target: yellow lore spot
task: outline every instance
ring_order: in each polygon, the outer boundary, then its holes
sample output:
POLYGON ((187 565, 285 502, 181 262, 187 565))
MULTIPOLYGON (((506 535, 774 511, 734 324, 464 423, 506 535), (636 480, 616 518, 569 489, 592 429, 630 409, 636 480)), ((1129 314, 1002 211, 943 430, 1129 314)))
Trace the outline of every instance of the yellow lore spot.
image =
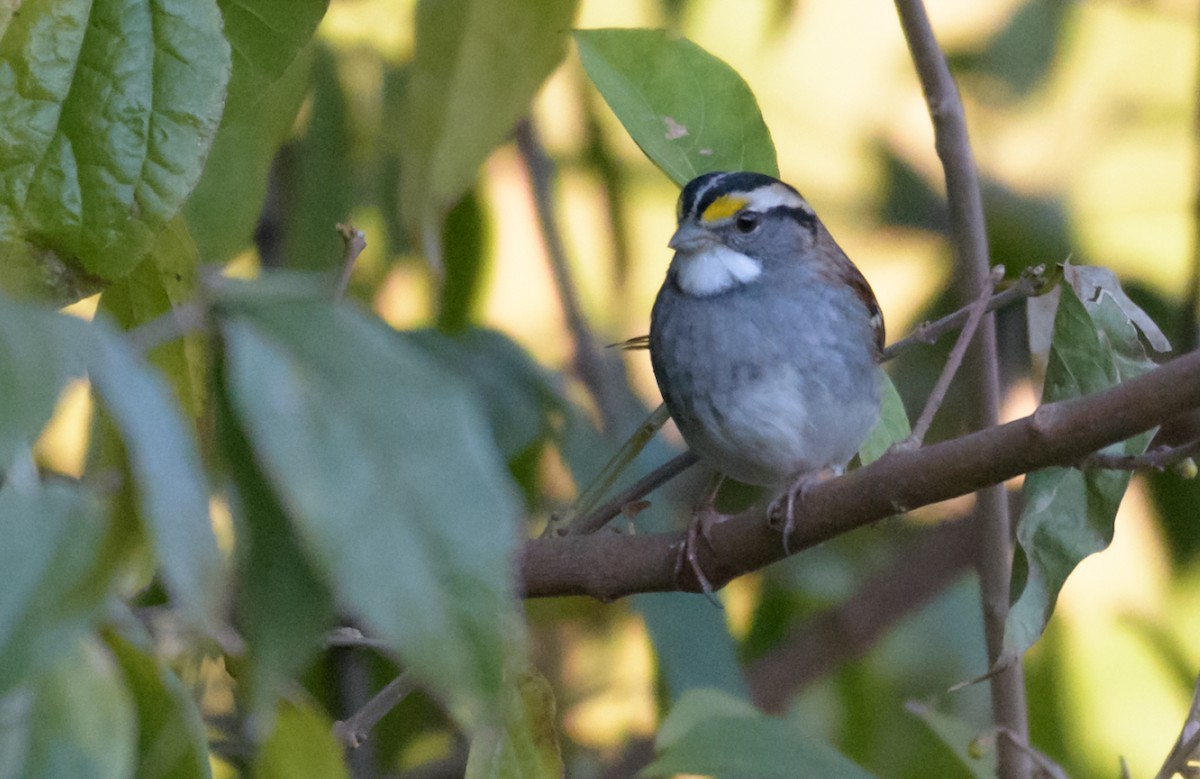
POLYGON ((712 223, 732 216, 746 206, 748 201, 744 198, 732 195, 723 195, 714 200, 704 211, 701 218, 705 223, 712 223))

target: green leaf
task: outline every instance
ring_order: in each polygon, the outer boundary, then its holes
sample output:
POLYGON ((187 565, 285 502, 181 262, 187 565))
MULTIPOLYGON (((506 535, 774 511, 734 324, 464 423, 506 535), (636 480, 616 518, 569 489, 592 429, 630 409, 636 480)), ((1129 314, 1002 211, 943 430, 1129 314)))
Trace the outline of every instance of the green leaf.
POLYGON ((503 723, 499 728, 490 728, 478 735, 472 742, 465 772, 466 779, 547 779, 563 777, 565 771, 557 736, 554 693, 550 685, 537 671, 529 670, 518 675, 514 687, 508 694, 503 723))
POLYGON ((128 779, 134 775, 137 734, 133 703, 120 672, 101 644, 94 640, 71 642, 69 652, 51 667, 29 680, 21 689, 0 700, 0 756, 0 779, 64 779, 68 777, 86 777, 90 779, 128 779))
POLYGON ((1007 88, 999 95, 993 90, 978 90, 986 97, 997 96, 1010 100, 1022 97, 1045 81, 1063 42, 1070 39, 1064 34, 1064 25, 1073 6, 1060 0, 1026 0, 1017 9, 1004 27, 990 39, 982 51, 958 55, 951 58, 953 69, 976 73, 986 76, 1007 88))
POLYGON ((342 755, 344 751, 332 734, 333 724, 327 715, 308 702, 296 703, 281 701, 275 720, 275 727, 270 737, 259 750, 249 772, 250 779, 304 779, 308 777, 319 777, 331 779, 346 779, 348 775, 342 755))
MULTIPOLYGON (((101 295, 99 309, 112 317, 121 328, 127 331, 158 317, 192 298, 197 285, 199 258, 183 217, 176 217, 158 237, 148 256, 128 275, 110 285, 101 295)), ((202 415, 204 406, 206 357, 202 340, 198 334, 189 334, 157 346, 148 356, 150 362, 168 378, 177 398, 192 419, 202 415)))
POLYGON ((277 152, 289 133, 307 93, 313 56, 311 46, 295 57, 288 68, 252 106, 224 118, 214 141, 202 176, 183 209, 202 262, 224 263, 250 245, 267 193, 268 175, 277 152))
POLYGON ((479 166, 496 146, 505 140, 521 117, 527 114, 538 89, 563 58, 577 0, 422 0, 417 7, 415 53, 406 94, 402 157, 402 201, 407 206, 406 221, 418 236, 430 230, 439 231, 442 216, 469 188, 479 166))
POLYGON ((0 396, 3 400, 3 411, 0 415, 0 473, 7 469, 16 455, 27 451, 51 417, 58 397, 69 379, 84 373, 84 355, 88 338, 86 324, 77 319, 60 315, 48 309, 14 302, 0 295, 0 396))
POLYGON ((883 378, 880 418, 866 441, 859 450, 861 464, 866 465, 878 459, 895 443, 907 437, 911 431, 909 420, 902 400, 894 384, 886 373, 881 370, 883 378))
POLYGON ((791 779, 798 775, 827 777, 831 779, 869 779, 870 774, 828 745, 812 739, 791 722, 754 713, 738 712, 743 707, 736 701, 715 705, 713 692, 688 691, 676 705, 662 727, 671 734, 667 744, 659 743, 660 755, 639 774, 644 777, 668 776, 679 773, 725 776, 752 776, 758 779, 791 779), (677 710, 691 725, 681 729, 671 723, 677 710), (702 701, 695 700, 696 695, 703 695, 702 701))
MULTIPOLYGON (((1005 653, 1019 656, 1032 646, 1045 629, 1060 590, 1068 575, 1084 558, 1107 547, 1112 538, 1116 512, 1132 474, 1125 471, 1055 467, 1027 475, 1024 487, 1024 510, 1017 529, 1017 539, 1028 561, 1024 586, 1008 614, 1005 635, 1005 653)), ((1058 303, 1043 392, 1043 402, 1051 402, 1094 393, 1146 371, 1155 364, 1145 355, 1133 323, 1111 295, 1102 294, 1084 304, 1076 294, 1075 285, 1081 283, 1079 274, 1065 273, 1058 303)), ((1149 431, 1107 448, 1104 452, 1131 455, 1143 453, 1154 432, 1149 431)))
POLYGON ((232 47, 232 70, 225 109, 226 116, 231 119, 266 118, 257 104, 270 93, 275 83, 291 66, 294 59, 312 37, 328 6, 328 0, 217 0, 224 23, 224 32, 232 47))
POLYGON ((924 723, 929 729, 955 756, 961 765, 978 779, 990 779, 996 776, 996 757, 994 749, 979 750, 977 746, 980 729, 974 727, 959 718, 944 714, 925 704, 911 701, 906 704, 906 710, 924 723))
POLYGON ((93 620, 101 609, 111 588, 112 570, 103 553, 102 542, 105 529, 98 503, 81 489, 64 485, 49 485, 33 491, 0 490, 0 612, 0 695, 47 663, 54 661, 93 620))
MULTIPOLYGON (((229 492, 230 509, 235 521, 236 549, 236 592, 233 600, 235 622, 249 649, 234 673, 238 681, 238 694, 250 716, 251 735, 261 735, 270 731, 277 695, 316 653, 321 638, 333 623, 333 598, 304 552, 291 525, 254 458, 248 442, 238 426, 226 392, 218 392, 217 427, 224 464, 233 483, 229 492)), ((218 386, 224 388, 223 374, 219 375, 218 386)))
POLYGON ((471 323, 484 287, 483 271, 486 263, 485 245, 487 241, 485 214, 478 194, 471 190, 447 213, 442 232, 444 280, 441 286, 437 317, 437 328, 449 333, 457 333, 466 329, 471 323))
POLYGON ((120 433, 136 489, 138 510, 153 545, 166 589, 187 617, 208 630, 214 630, 222 603, 222 564, 209 514, 207 485, 196 443, 177 403, 164 379, 140 360, 127 343, 102 321, 93 322, 96 332, 88 371, 98 400, 120 433))
POLYGON ((778 177, 779 173, 773 143, 751 90, 731 67, 687 39, 675 37, 663 30, 633 29, 576 30, 575 38, 585 71, 634 140, 659 168, 681 186, 696 176, 709 171, 738 170, 754 171, 778 177))
POLYGON ((279 157, 279 178, 284 182, 280 196, 282 200, 283 243, 280 256, 272 259, 281 267, 315 270, 337 268, 342 262, 343 242, 335 228, 336 223, 348 221, 355 199, 355 181, 349 99, 340 77, 337 59, 328 47, 316 44, 310 71, 311 93, 305 112, 306 120, 297 131, 298 137, 285 146, 279 157))
POLYGON ((6 171, 0 193, 0 245, 26 243, 78 262, 88 272, 111 280, 133 270, 194 187, 220 120, 230 68, 230 47, 221 33, 221 20, 215 4, 180 0, 27 0, 8 25, 0 44, 0 169, 6 171))
POLYGON ((199 709, 181 680, 158 658, 113 633, 105 635, 108 647, 123 673, 126 686, 132 695, 137 718, 137 772, 131 775, 139 779, 208 779, 212 776, 209 765, 206 733, 199 709))
POLYGON ((475 390, 491 425, 497 445, 506 460, 517 456, 546 438, 550 432, 549 413, 563 409, 564 400, 554 391, 549 376, 520 346, 498 331, 479 328, 450 336, 435 330, 416 331, 403 335, 432 359, 454 373, 475 390))
POLYGON ((299 533, 307 551, 346 609, 358 614, 402 653, 412 670, 449 699, 456 716, 470 727, 499 712, 503 670, 520 645, 510 558, 516 541, 516 501, 484 418, 457 381, 389 329, 344 305, 297 302, 241 306, 223 324, 228 390, 237 417, 266 476, 299 533))
POLYGON ((656 750, 663 751, 679 742, 696 726, 705 720, 719 717, 740 718, 757 718, 762 715, 754 706, 745 699, 734 697, 722 691, 710 688, 697 688, 686 691, 672 706, 668 717, 662 724, 655 738, 656 750))

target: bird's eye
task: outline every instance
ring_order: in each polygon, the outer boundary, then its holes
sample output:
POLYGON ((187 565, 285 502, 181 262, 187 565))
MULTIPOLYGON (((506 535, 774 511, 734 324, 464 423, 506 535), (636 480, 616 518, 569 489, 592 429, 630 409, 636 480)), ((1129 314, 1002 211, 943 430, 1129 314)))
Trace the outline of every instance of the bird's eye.
POLYGON ((736 216, 734 223, 737 230, 744 234, 748 234, 754 231, 758 226, 760 222, 760 214, 749 211, 743 211, 736 216))

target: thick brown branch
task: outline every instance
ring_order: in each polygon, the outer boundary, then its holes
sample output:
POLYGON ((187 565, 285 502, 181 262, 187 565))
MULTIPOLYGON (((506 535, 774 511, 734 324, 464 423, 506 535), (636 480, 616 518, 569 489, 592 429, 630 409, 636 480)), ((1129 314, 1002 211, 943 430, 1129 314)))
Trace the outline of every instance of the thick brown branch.
MULTIPOLYGON (((896 513, 969 493, 1036 469, 1077 462, 1089 453, 1153 427, 1178 414, 1200 406, 1200 353, 1193 353, 1096 395, 1042 406, 1033 416, 912 451, 892 452, 868 466, 814 487, 805 497, 802 514, 790 539, 790 547, 798 551, 896 513)), ((585 595, 608 601, 635 593, 683 589, 699 591, 699 585, 685 570, 683 582, 676 582, 675 564, 682 531, 664 534, 571 536, 527 541, 519 565, 523 592, 529 597, 585 595)), ((699 544, 700 564, 716 587, 784 557, 780 536, 758 513, 735 516, 710 528, 714 546, 699 544)))

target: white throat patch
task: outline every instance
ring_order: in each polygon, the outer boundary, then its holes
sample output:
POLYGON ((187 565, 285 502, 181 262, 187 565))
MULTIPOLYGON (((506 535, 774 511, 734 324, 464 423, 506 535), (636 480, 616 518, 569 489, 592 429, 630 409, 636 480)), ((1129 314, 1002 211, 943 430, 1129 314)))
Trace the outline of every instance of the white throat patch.
POLYGON ((717 245, 699 252, 678 256, 676 262, 678 284, 685 293, 699 297, 717 294, 737 285, 747 283, 757 278, 762 272, 762 264, 748 256, 723 246, 717 245))

